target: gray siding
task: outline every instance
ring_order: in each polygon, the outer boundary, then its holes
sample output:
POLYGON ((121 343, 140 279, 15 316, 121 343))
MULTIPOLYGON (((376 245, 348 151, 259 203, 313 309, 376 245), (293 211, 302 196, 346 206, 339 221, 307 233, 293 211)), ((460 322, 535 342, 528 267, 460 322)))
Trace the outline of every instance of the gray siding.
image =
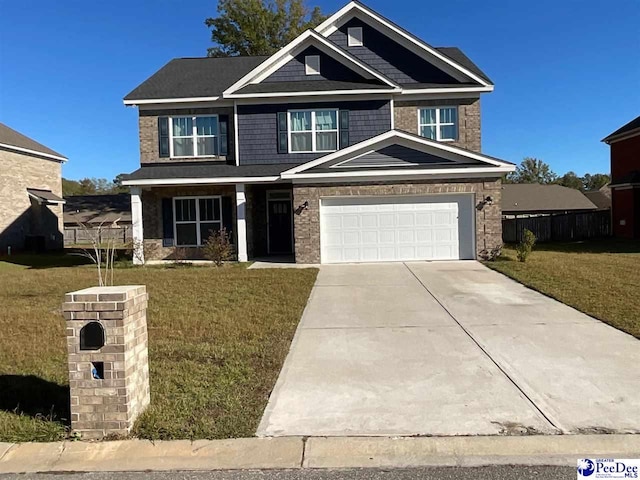
POLYGON ((282 154, 277 153, 277 112, 293 109, 310 109, 333 108, 349 110, 349 140, 352 145, 390 130, 391 126, 390 107, 388 99, 377 101, 363 101, 323 103, 306 103, 262 105, 238 105, 238 121, 239 155, 241 165, 254 164, 303 163, 327 154, 326 153, 282 154))
MULTIPOLYGON (((365 78, 319 50, 315 47, 309 47, 264 80, 263 82, 319 81, 325 80, 329 80, 353 82, 367 82, 365 78), (305 70, 305 55, 320 55, 320 75, 306 75, 305 70)), ((382 82, 375 82, 379 84, 382 82)))
POLYGON ((423 83, 441 83, 446 84, 459 83, 458 81, 425 60, 389 38, 360 19, 354 18, 346 23, 338 30, 329 36, 329 39, 350 53, 388 77, 400 84, 423 83), (363 47, 348 47, 347 32, 348 27, 363 27, 363 47))
POLYGON ((452 163, 451 161, 434 155, 399 145, 391 145, 352 160, 342 165, 353 167, 364 165, 388 165, 399 166, 411 164, 441 164, 452 163))

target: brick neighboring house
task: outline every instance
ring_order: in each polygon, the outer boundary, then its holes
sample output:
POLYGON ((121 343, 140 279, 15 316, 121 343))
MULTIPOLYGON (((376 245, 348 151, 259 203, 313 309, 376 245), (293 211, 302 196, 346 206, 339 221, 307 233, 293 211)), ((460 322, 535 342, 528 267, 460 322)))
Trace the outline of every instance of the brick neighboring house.
POLYGON ((6 254, 10 246, 14 251, 26 248, 39 250, 63 248, 62 188, 61 165, 68 159, 55 151, 0 123, 0 195, 0 254, 6 254))
POLYGON ((611 172, 612 180, 609 186, 611 190, 613 234, 618 237, 640 239, 640 117, 637 117, 602 140, 610 146, 611 156, 611 172))
POLYGON ((224 227, 231 232, 239 260, 287 253, 300 263, 321 263, 463 259, 477 258, 501 243, 501 176, 514 170, 514 165, 481 152, 480 95, 494 91, 491 80, 457 48, 435 48, 358 2, 351 2, 314 29, 307 31, 270 57, 182 58, 172 60, 125 97, 125 105, 138 107, 141 167, 122 181, 131 188, 134 238, 156 246, 153 260, 171 258, 174 246, 184 246, 195 259, 209 232, 224 227))

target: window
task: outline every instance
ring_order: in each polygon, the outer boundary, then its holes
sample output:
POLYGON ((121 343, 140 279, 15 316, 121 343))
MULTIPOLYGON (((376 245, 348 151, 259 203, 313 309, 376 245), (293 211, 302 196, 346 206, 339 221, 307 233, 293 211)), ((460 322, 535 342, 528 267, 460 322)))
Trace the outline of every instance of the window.
POLYGON ((350 47, 359 46, 363 46, 363 31, 362 27, 349 27, 347 31, 348 33, 348 46, 350 47))
POLYGON ((419 131, 421 136, 434 140, 443 141, 449 141, 456 140, 457 136, 457 128, 458 124, 457 111, 457 107, 440 107, 438 108, 427 108, 418 110, 419 124, 419 131))
POLYGON ((306 110, 304 111, 289 111, 289 152, 329 152, 338 150, 338 110, 306 110))
POLYGON ((176 246, 201 246, 213 232, 221 230, 222 226, 222 204, 220 195, 210 197, 178 197, 174 198, 174 223, 176 246))
POLYGON ((320 75, 320 55, 309 55, 305 57, 305 71, 306 75, 320 75))
POLYGON ((219 155, 219 143, 218 120, 218 116, 181 116, 170 118, 171 153, 171 157, 191 157, 214 156, 219 155))

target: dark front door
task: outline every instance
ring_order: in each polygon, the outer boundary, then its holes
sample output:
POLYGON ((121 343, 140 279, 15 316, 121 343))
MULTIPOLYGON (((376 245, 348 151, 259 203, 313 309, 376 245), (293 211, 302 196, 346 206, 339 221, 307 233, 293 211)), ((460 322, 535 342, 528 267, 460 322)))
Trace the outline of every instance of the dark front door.
POLYGON ((279 200, 271 199, 268 202, 268 222, 269 254, 292 254, 292 203, 290 199, 279 200))

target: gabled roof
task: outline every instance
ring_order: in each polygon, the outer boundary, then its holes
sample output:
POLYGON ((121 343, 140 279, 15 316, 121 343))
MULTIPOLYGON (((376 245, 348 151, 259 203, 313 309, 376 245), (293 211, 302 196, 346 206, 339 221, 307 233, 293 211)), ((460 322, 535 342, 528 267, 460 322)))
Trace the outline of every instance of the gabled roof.
POLYGON ((598 209, 581 191, 559 185, 525 184, 504 184, 502 188, 502 210, 504 214, 533 213, 548 213, 570 211, 587 211, 598 209))
POLYGON ((602 189, 598 190, 588 191, 584 192, 584 195, 600 210, 606 210, 611 208, 612 201, 611 198, 610 190, 607 186, 608 193, 602 189))
POLYGON ((428 176, 455 177, 475 175, 500 176, 515 170, 515 165, 509 162, 451 145, 431 140, 401 131, 392 130, 372 138, 284 171, 281 175, 283 179, 343 178, 356 177, 386 177, 390 178, 420 175, 428 176), (374 165, 370 162, 355 161, 374 157, 376 162, 382 158, 382 164, 374 165), (391 146, 413 151, 412 156, 402 152, 399 148, 389 149, 391 146))
POLYGON ((448 67, 451 71, 477 82, 486 87, 494 85, 484 74, 480 75, 476 66, 471 67, 470 60, 461 58, 457 52, 450 50, 446 53, 433 47, 411 33, 357 1, 352 1, 344 7, 317 26, 315 30, 322 35, 327 37, 347 21, 356 16, 372 21, 379 27, 383 28, 389 35, 417 54, 431 62, 436 62, 441 65, 448 67))
POLYGON ((640 116, 639 116, 615 131, 603 139, 602 142, 609 144, 619 140, 621 140, 639 135, 640 135, 640 116))
POLYGON ((222 96, 222 92, 248 72, 268 58, 267 56, 243 56, 245 57, 201 58, 181 58, 173 59, 153 75, 124 97, 124 104, 135 104, 141 100, 193 99, 215 99, 222 96))
POLYGON ((91 195, 78 195, 65 197, 65 204, 63 210, 64 223, 69 224, 88 223, 92 224, 111 223, 117 220, 122 223, 131 223, 131 196, 127 193, 119 194, 91 195))
POLYGON ((24 135, 14 130, 2 123, 0 123, 0 148, 8 149, 27 154, 43 157, 47 159, 56 160, 60 162, 64 162, 68 159, 59 153, 24 135))
POLYGON ((366 79, 379 81, 393 91, 400 91, 399 85, 394 82, 352 55, 318 34, 313 30, 307 30, 287 45, 245 75, 223 92, 224 98, 233 98, 239 90, 251 84, 258 84, 275 71, 290 61, 300 52, 312 45, 362 76, 366 79))

